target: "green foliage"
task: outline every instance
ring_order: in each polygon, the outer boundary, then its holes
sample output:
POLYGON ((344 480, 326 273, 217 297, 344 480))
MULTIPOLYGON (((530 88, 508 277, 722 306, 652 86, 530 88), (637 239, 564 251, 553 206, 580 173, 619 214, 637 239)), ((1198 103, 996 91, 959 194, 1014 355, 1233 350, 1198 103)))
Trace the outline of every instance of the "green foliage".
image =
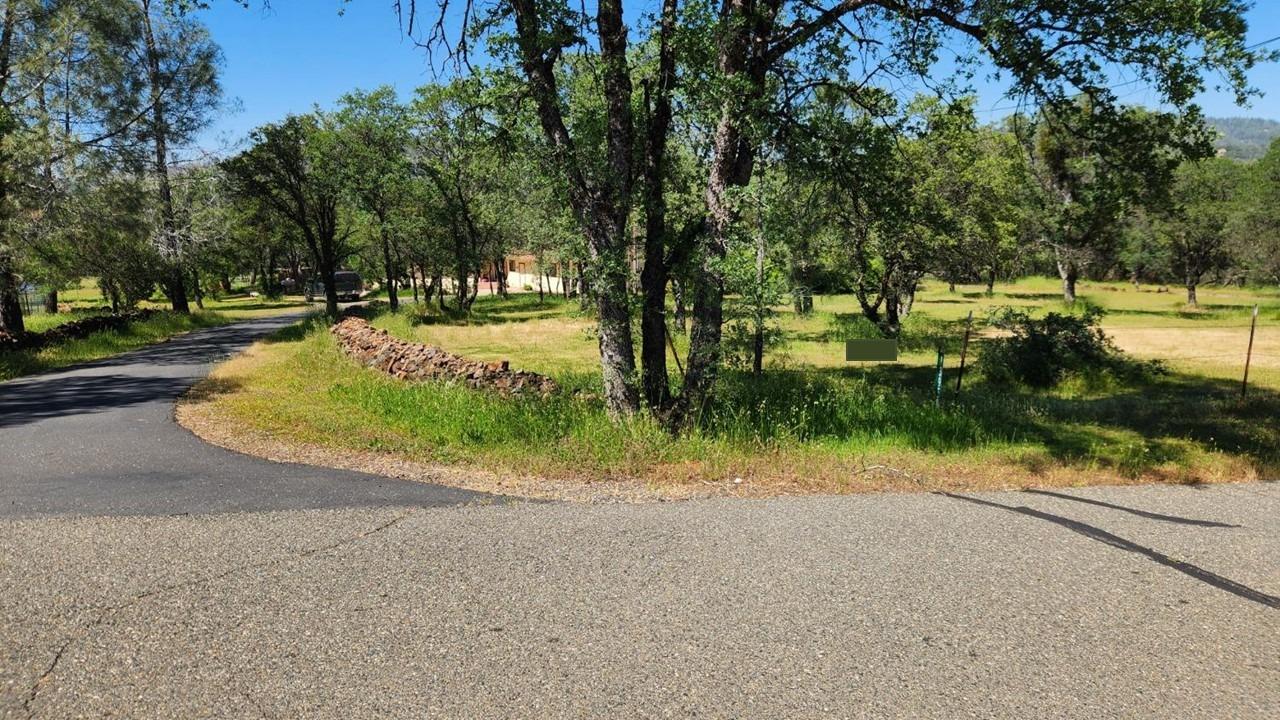
MULTIPOLYGON (((1182 165, 1178 170, 1171 194, 1171 206, 1160 228, 1169 245, 1171 274, 1182 281, 1191 293, 1205 276, 1227 268, 1231 262, 1230 234, 1239 228, 1233 226, 1240 195, 1248 178, 1248 169, 1234 161, 1222 157, 1182 165)), ((1194 302, 1194 295, 1188 300, 1194 302)))
POLYGON ((780 211, 780 200, 790 189, 781 175, 769 177, 762 173, 740 199, 746 215, 754 219, 755 228, 740 233, 727 253, 722 266, 728 295, 726 306, 727 323, 722 340, 723 357, 729 366, 741 370, 752 369, 759 356, 785 345, 785 337, 777 320, 776 306, 783 304, 790 294, 791 287, 782 256, 794 229, 788 225, 790 217, 780 211))
POLYGON ((988 323, 1009 335, 991 339, 982 345, 978 366, 988 381, 999 384, 1016 383, 1035 388, 1053 387, 1072 375, 1093 379, 1108 375, 1132 380, 1143 375, 1160 372, 1160 366, 1154 363, 1139 363, 1126 358, 1097 325, 1103 311, 1093 307, 1087 307, 1080 315, 1072 315, 1050 312, 1037 319, 1024 312, 1008 308, 993 314, 988 323))
POLYGON ((790 442, 885 438, 894 438, 908 447, 938 452, 1019 439, 1017 431, 1001 431, 992 421, 971 415, 971 408, 939 409, 918 395, 861 378, 851 379, 806 372, 772 371, 767 382, 753 381, 749 374, 729 373, 716 401, 702 422, 703 434, 761 447, 790 442))
POLYGON ((1238 232, 1233 234, 1231 252, 1237 263, 1239 274, 1247 281, 1274 284, 1280 283, 1280 137, 1271 144, 1265 156, 1249 168, 1247 177, 1239 195, 1238 232))

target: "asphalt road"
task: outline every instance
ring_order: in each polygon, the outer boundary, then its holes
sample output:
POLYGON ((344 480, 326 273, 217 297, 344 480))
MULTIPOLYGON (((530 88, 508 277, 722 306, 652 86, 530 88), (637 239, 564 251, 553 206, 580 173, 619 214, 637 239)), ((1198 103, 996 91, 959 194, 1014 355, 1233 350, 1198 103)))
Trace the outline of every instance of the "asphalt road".
POLYGON ((208 445, 173 422, 174 399, 210 370, 210 366, 301 317, 289 315, 194 332, 161 344, 79 367, 0 383, 0 517, 57 514, 168 514, 382 505, 446 505, 475 500, 481 496, 459 490, 393 480, 356 473, 268 462, 208 445))
POLYGON ((64 374, 68 390, 51 375, 0 388, 0 446, 7 517, 0 518, 0 717, 522 717, 894 717, 1263 718, 1280 714, 1280 484, 1111 488, 1044 493, 920 494, 598 506, 501 502, 352 474, 265 464, 204 446, 167 422, 172 395, 218 356, 271 325, 264 321, 243 329, 215 331, 119 362, 64 374))

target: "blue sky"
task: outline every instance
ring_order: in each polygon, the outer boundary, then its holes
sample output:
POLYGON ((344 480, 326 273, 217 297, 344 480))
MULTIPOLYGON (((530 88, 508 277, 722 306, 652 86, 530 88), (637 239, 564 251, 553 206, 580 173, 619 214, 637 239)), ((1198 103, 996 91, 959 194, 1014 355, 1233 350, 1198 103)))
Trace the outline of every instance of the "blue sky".
MULTIPOLYGON (((200 14, 225 53, 224 89, 234 109, 219 118, 199 142, 206 150, 223 150, 260 124, 280 119, 289 112, 306 112, 316 104, 327 107, 348 90, 390 84, 404 96, 432 78, 424 51, 402 36, 390 0, 271 0, 269 10, 245 9, 227 0, 200 14)), ((1250 80, 1266 94, 1254 101, 1251 108, 1237 108, 1230 96, 1209 92, 1199 100, 1210 116, 1246 115, 1280 119, 1280 65, 1256 67, 1250 80)), ((1280 35, 1280 1, 1261 0, 1249 14, 1251 43, 1280 35)), ((1011 103, 1001 98, 1001 86, 979 80, 980 110, 984 119, 998 119, 1011 103)), ((1153 104, 1153 95, 1136 84, 1125 98, 1125 102, 1153 104)), ((628 8, 632 24, 649 2, 630 2, 628 8)), ((1280 41, 1268 46, 1280 50, 1280 41)))

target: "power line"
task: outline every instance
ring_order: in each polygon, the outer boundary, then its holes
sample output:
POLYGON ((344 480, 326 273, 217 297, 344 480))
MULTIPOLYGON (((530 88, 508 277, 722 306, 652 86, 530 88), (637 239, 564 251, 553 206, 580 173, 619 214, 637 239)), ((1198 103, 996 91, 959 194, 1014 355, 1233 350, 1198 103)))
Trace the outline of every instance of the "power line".
POLYGON ((1255 43, 1244 48, 1246 50, 1250 50, 1258 48, 1276 41, 1280 41, 1280 36, 1276 36, 1266 40, 1255 43))

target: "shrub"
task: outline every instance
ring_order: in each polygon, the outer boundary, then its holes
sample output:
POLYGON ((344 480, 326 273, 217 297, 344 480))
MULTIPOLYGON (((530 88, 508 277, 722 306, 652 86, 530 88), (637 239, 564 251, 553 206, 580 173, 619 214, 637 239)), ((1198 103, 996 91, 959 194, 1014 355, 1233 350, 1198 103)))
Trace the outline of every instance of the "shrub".
MULTIPOLYGON (((722 341, 722 351, 725 363, 728 367, 738 370, 749 370, 753 367, 755 340, 755 326, 750 318, 736 318, 725 325, 722 341)), ((775 322, 766 322, 762 325, 765 355, 770 355, 786 345, 782 328, 775 322)))
MULTIPOLYGON (((913 313, 902 319, 900 332, 897 337, 900 351, 905 352, 933 351, 941 347, 949 354, 958 352, 963 336, 963 321, 947 321, 929 317, 920 313, 913 313)), ((837 313, 830 320, 822 339, 829 342, 841 342, 860 339, 877 339, 885 337, 881 329, 861 314, 845 314, 837 313)))
POLYGON ((1017 383, 1037 388, 1048 388, 1057 385, 1069 376, 1097 379, 1107 376, 1132 381, 1164 370, 1156 361, 1146 362, 1136 361, 1126 356, 1109 339, 1098 324, 1104 312, 1097 307, 1087 307, 1081 315, 1070 315, 1050 312, 1038 319, 1012 308, 1002 308, 992 313, 989 324, 1010 334, 986 342, 981 351, 978 364, 985 377, 994 383, 1017 383))

